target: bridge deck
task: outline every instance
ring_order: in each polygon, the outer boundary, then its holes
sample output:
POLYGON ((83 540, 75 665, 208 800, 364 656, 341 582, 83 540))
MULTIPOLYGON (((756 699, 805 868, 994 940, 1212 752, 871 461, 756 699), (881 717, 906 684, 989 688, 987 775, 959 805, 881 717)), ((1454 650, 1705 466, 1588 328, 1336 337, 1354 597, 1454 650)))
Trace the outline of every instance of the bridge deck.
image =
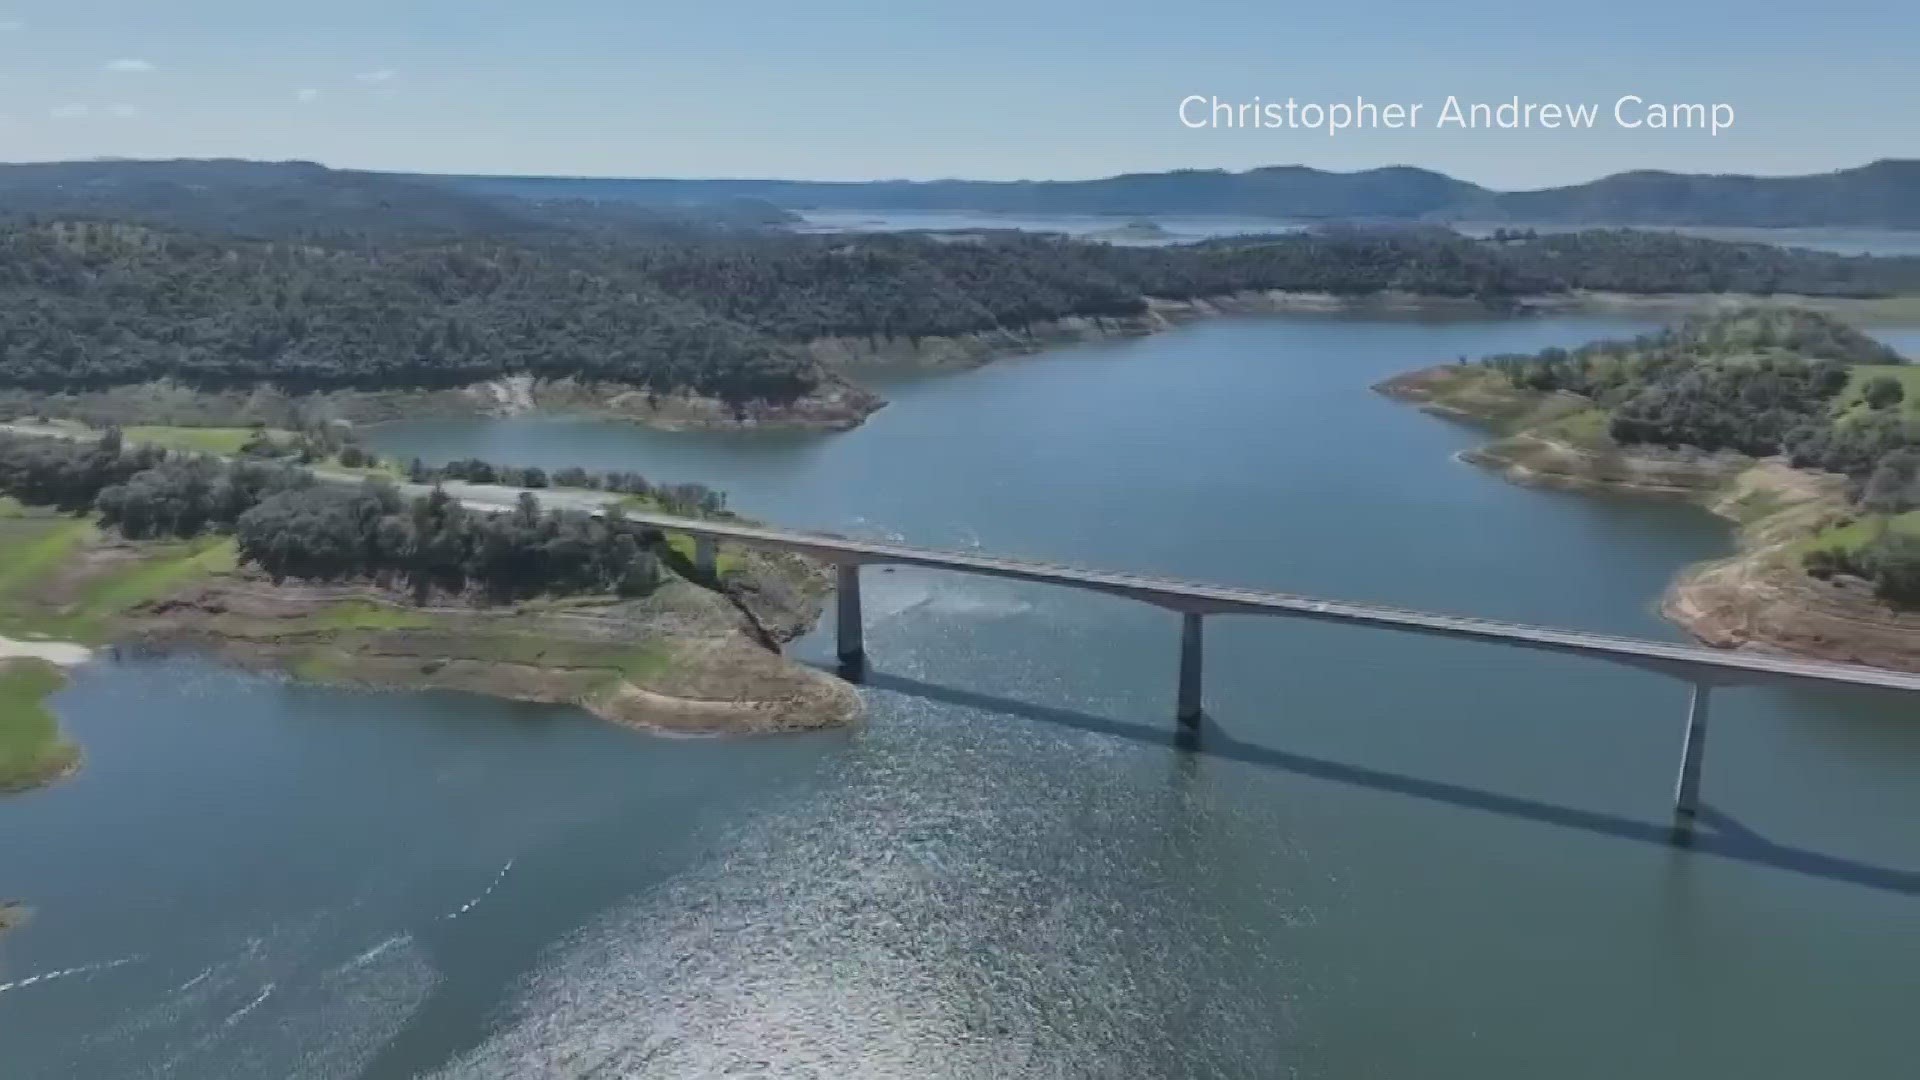
POLYGON ((1130 598, 1190 614, 1250 614, 1311 619, 1496 643, 1510 646, 1593 657, 1712 685, 1767 684, 1849 686, 1883 690, 1920 691, 1920 674, 1753 652, 1733 651, 1399 608, 1385 605, 1319 599, 1293 594, 1138 574, 1095 570, 1035 560, 933 549, 635 512, 625 516, 634 523, 749 545, 803 553, 838 565, 890 564, 920 566, 1091 590, 1130 598))

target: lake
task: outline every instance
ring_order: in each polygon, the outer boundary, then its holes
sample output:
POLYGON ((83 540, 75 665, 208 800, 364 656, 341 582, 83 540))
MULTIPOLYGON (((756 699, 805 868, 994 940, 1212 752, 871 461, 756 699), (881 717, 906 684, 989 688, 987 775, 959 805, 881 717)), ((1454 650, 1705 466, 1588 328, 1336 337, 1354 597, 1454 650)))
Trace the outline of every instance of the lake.
MULTIPOLYGON (((89 760, 74 781, 0 804, 0 891, 39 910, 0 942, 0 1039, 7 1077, 553 1075, 1782 1077, 1903 1074, 1910 1069, 1920 834, 1920 731, 1912 706, 1868 696, 1737 690, 1718 695, 1705 789, 1712 827, 1691 851, 1663 840, 1687 694, 1682 684, 1593 662, 1343 627, 1224 617, 1208 621, 1207 729, 1196 750, 1173 739, 1174 615, 1107 597, 927 572, 866 570, 869 718, 855 730, 757 739, 669 739, 611 727, 569 709, 304 687, 183 659, 102 660, 53 702, 89 760)), ((372 431, 382 453, 625 469, 726 488, 735 509, 787 525, 1644 636, 1678 638, 1652 606, 1674 572, 1730 550, 1729 530, 1696 508, 1521 489, 1452 459, 1481 436, 1368 392, 1378 379, 1425 363, 1635 332, 1645 323, 1604 317, 1439 320, 1324 317, 1218 320, 1143 339, 1066 348, 959 373, 887 376, 888 406, 857 431, 833 434, 671 434, 582 419, 419 421, 372 431)), ((793 653, 826 663, 832 618, 793 653)), ((1920 352, 1920 331, 1884 335, 1920 352)))
MULTIPOLYGON (((1186 243, 1226 236, 1298 232, 1318 226, 1311 221, 1226 214, 1117 214, 1025 213, 952 210, 802 210, 798 231, 823 233, 916 230, 964 230, 997 229, 1060 233, 1072 236, 1108 238, 1118 245, 1147 246, 1186 243), (1161 236, 1109 234, 1133 222, 1151 223, 1161 229, 1161 236)), ((1798 227, 1790 228, 1680 227, 1625 226, 1726 241, 1807 248, 1847 255, 1920 255, 1920 230, 1798 227)), ((1498 229, 1528 228, 1510 223, 1449 222, 1444 224, 1468 236, 1487 237, 1498 229)), ((1593 225, 1530 225, 1542 233, 1617 226, 1593 225)))

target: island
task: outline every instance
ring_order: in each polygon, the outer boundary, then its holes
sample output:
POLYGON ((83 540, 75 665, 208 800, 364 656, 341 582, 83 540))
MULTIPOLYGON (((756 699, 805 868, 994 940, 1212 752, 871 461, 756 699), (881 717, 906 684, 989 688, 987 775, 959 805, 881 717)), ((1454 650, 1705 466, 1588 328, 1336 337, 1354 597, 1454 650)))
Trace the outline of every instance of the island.
POLYGON ((657 485, 637 475, 561 470, 557 488, 539 471, 466 460, 437 468, 381 462, 348 443, 327 459, 304 436, 254 429, 231 455, 186 447, 220 442, 218 431, 149 429, 141 442, 120 431, 20 426, 0 434, 0 746, 0 782, 15 790, 56 780, 78 768, 81 752, 61 734, 43 699, 64 684, 59 667, 86 659, 90 649, 188 650, 313 681, 384 688, 457 690, 525 701, 573 704, 614 722, 677 732, 763 732, 845 724, 859 715, 859 697, 842 681, 781 656, 780 647, 814 625, 832 582, 824 567, 785 553, 727 549, 708 572, 694 560, 691 538, 625 521, 627 508, 734 520, 718 494, 698 485, 657 485), (484 490, 493 501, 451 495, 484 490))
POLYGON ((1434 366, 1390 379, 1376 389, 1436 413, 1488 426, 1500 437, 1461 456, 1518 481, 1691 500, 1732 521, 1739 529, 1737 555, 1688 569, 1662 598, 1661 611, 1702 641, 1718 646, 1763 648, 1920 672, 1920 372, 1891 349, 1830 314, 1772 305, 1697 316, 1646 337, 1434 366))
POLYGON ((1089 240, 1125 243, 1144 243, 1165 242, 1174 235, 1157 222, 1150 219, 1135 219, 1120 225, 1101 228, 1083 234, 1083 238, 1089 240))

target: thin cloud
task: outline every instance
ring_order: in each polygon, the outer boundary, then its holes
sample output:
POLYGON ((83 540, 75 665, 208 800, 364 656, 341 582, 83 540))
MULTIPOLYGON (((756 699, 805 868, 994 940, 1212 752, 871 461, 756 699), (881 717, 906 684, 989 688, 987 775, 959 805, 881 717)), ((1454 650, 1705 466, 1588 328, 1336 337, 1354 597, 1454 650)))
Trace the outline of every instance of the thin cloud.
POLYGON ((151 62, 143 59, 126 58, 110 60, 104 65, 104 69, 111 72, 126 73, 145 73, 154 71, 157 67, 151 62))
POLYGON ((139 113, 138 108, 130 104, 116 103, 109 107, 109 111, 112 116, 123 119, 136 117, 139 113))
POLYGON ((89 107, 83 103, 66 103, 52 107, 49 114, 56 119, 73 119, 85 117, 89 114, 89 107))
POLYGON ((303 88, 296 91, 294 95, 297 101, 304 104, 314 102, 319 98, 321 93, 318 89, 310 88, 303 88))
POLYGON ((384 83, 393 80, 398 74, 395 70, 385 68, 358 73, 353 77, 361 83, 371 85, 384 83))

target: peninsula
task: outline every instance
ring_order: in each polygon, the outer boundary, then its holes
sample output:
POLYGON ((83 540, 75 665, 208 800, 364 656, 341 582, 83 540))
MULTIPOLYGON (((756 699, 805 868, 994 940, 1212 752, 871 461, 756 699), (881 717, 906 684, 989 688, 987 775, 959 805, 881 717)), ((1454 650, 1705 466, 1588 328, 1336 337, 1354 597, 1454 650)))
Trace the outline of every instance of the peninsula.
POLYGON ((1740 549, 1734 557, 1692 568, 1675 580, 1662 601, 1662 611, 1700 639, 1714 645, 1758 647, 1913 671, 1920 665, 1920 371, 1887 347, 1829 315, 1777 306, 1691 318, 1649 337, 1427 368, 1388 380, 1377 389, 1435 412, 1491 426, 1501 437, 1463 457, 1519 481, 1694 500, 1737 523, 1740 549))
MULTIPOLYGON (((550 488, 544 473, 477 462, 396 470, 352 449, 311 467, 291 454, 295 440, 256 431, 233 457, 67 428, 57 434, 0 434, 0 744, 0 785, 18 789, 57 780, 79 766, 79 750, 62 735, 41 700, 64 684, 55 665, 83 660, 91 646, 190 650, 315 681, 400 689, 450 689, 530 701, 574 704, 615 722, 682 732, 754 732, 834 725, 858 715, 858 697, 840 681, 781 657, 779 647, 814 624, 831 581, 823 569, 796 556, 730 550, 708 574, 694 561, 690 540, 624 522, 624 507, 732 520, 716 494, 696 485, 655 485, 633 474, 560 473, 575 488, 550 488), (472 508, 447 490, 486 490, 510 501, 496 512, 472 508), (343 456, 365 475, 341 473, 343 456)), ((214 434, 183 430, 143 433, 162 442, 214 434)))

